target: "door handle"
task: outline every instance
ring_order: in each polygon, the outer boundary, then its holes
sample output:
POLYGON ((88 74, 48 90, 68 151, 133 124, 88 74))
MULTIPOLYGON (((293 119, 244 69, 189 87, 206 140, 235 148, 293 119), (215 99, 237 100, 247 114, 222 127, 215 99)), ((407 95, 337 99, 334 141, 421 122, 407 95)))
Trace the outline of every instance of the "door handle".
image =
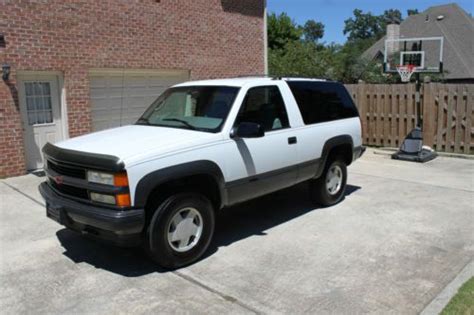
POLYGON ((289 145, 294 144, 298 143, 297 142, 297 137, 289 137, 288 139, 288 143, 289 145))

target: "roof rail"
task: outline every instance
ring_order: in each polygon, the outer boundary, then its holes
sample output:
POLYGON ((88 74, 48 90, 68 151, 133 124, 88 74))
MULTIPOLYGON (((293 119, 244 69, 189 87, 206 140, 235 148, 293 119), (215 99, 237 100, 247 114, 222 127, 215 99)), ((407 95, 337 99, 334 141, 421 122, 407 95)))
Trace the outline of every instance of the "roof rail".
POLYGON ((248 77, 251 78, 251 77, 255 77, 260 78, 258 77, 265 78, 273 78, 273 76, 260 74, 247 74, 245 75, 240 75, 232 77, 234 78, 244 78, 248 77))
POLYGON ((289 79, 289 80, 296 79, 296 80, 299 79, 313 80, 318 81, 331 81, 330 79, 324 78, 319 78, 308 76, 280 76, 276 78, 280 80, 289 79))
POLYGON ((294 75, 270 75, 254 74, 251 74, 247 75, 241 75, 233 77, 235 78, 247 78, 245 77, 252 78, 270 78, 274 80, 293 79, 309 79, 323 81, 332 81, 331 79, 323 77, 317 78, 312 76, 294 75))

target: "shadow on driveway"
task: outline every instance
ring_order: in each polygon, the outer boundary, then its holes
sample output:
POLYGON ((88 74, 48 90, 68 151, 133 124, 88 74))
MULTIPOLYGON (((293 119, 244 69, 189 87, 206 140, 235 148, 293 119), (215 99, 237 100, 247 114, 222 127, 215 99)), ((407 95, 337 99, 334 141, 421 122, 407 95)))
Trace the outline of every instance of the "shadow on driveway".
MULTIPOLYGON (((266 230, 291 220, 312 211, 322 210, 314 206, 309 197, 306 183, 297 186, 275 193, 226 209, 217 216, 216 228, 213 240, 203 259, 212 255, 218 251, 219 247, 226 246, 254 235, 266 235, 266 230)), ((120 248, 86 238, 75 232, 66 229, 62 229, 56 233, 61 244, 65 249, 64 255, 76 263, 84 262, 98 268, 128 277, 136 277, 155 272, 164 272, 168 271, 156 266, 146 255, 141 248, 120 248)), ((357 186, 347 185, 345 197, 361 188, 357 186)))

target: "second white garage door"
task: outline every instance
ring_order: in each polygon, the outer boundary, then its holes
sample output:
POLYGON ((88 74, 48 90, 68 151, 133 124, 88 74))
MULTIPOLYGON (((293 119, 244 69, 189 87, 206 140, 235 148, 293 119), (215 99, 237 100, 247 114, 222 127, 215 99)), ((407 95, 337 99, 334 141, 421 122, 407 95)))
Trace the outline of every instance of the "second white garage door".
POLYGON ((151 103, 168 87, 181 82, 188 80, 189 76, 189 71, 168 71, 158 72, 154 71, 104 70, 95 70, 90 72, 90 93, 92 116, 92 127, 93 131, 97 131, 130 124, 134 123, 151 103))

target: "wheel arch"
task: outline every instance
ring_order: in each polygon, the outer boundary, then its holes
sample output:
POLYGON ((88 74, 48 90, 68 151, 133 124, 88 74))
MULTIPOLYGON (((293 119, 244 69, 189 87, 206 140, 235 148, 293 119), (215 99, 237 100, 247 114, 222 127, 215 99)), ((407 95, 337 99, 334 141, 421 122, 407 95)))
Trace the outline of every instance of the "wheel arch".
POLYGON ((225 187, 225 181, 222 171, 216 163, 208 160, 201 160, 175 165, 154 171, 144 176, 137 184, 135 190, 134 205, 137 207, 145 207, 147 204, 151 195, 161 187, 165 187, 168 185, 175 185, 179 183, 183 186, 192 186, 200 183, 201 190, 215 190, 216 198, 212 200, 217 209, 221 208, 226 204, 227 198, 225 187))
POLYGON ((340 136, 333 137, 327 140, 324 145, 322 150, 321 159, 321 166, 318 171, 318 173, 316 177, 320 177, 325 167, 327 162, 330 157, 337 154, 343 156, 347 165, 349 165, 352 163, 353 159, 354 146, 352 137, 349 135, 338 135, 340 136))

